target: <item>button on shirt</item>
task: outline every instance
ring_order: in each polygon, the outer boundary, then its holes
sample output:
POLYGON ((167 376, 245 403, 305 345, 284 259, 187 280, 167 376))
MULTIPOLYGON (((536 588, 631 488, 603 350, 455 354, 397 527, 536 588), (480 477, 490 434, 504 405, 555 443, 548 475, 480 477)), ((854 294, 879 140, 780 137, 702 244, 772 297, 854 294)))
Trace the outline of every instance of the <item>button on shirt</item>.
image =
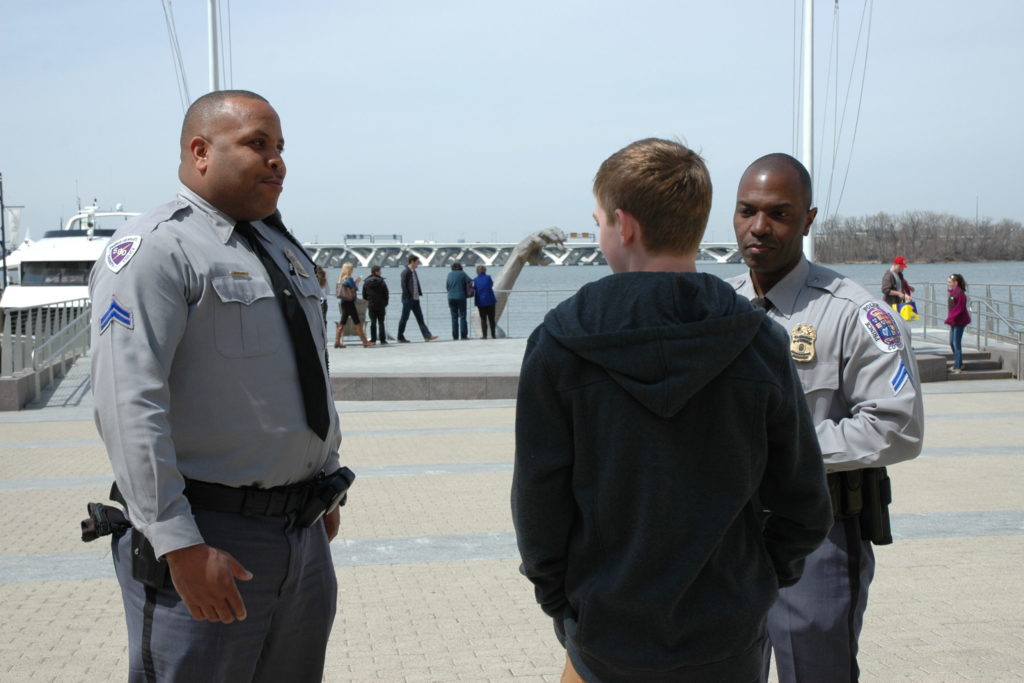
MULTIPOLYGON (((127 244, 116 258, 107 253, 94 267, 89 282, 93 308, 91 359, 96 421, 134 525, 147 535, 158 555, 203 542, 183 493, 184 477, 233 486, 271 487, 308 480, 323 470, 330 472, 339 467, 340 428, 332 397, 328 395, 331 426, 323 442, 308 428, 295 360, 284 318, 262 263, 234 230, 235 222, 184 187, 175 200, 126 223, 108 243, 107 252, 127 244)), ((310 324, 326 378, 325 349, 319 289, 309 257, 278 231, 254 222, 274 260, 290 278, 310 324)))
MULTIPOLYGON (((764 296, 772 302, 767 315, 783 326, 791 338, 795 327, 808 324, 815 332, 813 360, 795 363, 807 400, 828 472, 885 466, 916 457, 921 451, 923 436, 923 407, 916 361, 904 323, 889 307, 876 301, 862 286, 837 273, 804 259, 764 296), (872 326, 884 328, 891 320, 899 334, 896 340, 888 327, 880 335, 870 332, 872 326), (872 304, 882 309, 883 316, 874 311, 872 304)), ((757 296, 748 273, 728 280, 739 293, 751 300, 757 296)))

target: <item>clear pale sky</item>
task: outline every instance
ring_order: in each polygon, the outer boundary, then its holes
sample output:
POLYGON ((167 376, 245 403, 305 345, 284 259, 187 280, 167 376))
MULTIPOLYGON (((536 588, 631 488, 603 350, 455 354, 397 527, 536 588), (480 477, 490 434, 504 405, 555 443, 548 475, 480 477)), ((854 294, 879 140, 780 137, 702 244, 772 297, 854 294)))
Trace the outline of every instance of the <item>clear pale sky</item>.
MULTIPOLYGON (((794 152, 794 8, 792 0, 681 1, 529 0, 236 1, 231 3, 231 86, 254 90, 269 98, 283 118, 288 174, 280 206, 287 223, 302 241, 339 241, 345 233, 403 234, 404 239, 514 241, 537 229, 592 230, 592 178, 602 159, 635 139, 651 136, 677 138, 704 154, 716 189, 707 240, 732 241, 731 217, 738 177, 753 158, 773 151, 794 152)), ((840 182, 850 164, 839 216, 923 210, 1024 221, 1019 165, 1023 146, 1024 3, 1013 0, 875 2, 860 118, 850 155, 865 43, 853 61, 865 1, 839 3, 840 116, 852 70, 853 81, 828 214, 835 214, 840 182)), ((0 163, 7 205, 24 205, 22 224, 35 238, 71 215, 80 200, 141 211, 170 199, 177 189, 178 134, 183 113, 160 0, 5 0, 0 11, 0 163)), ((816 140, 824 166, 814 168, 819 205, 824 215, 833 144, 831 100, 824 112, 834 2, 816 1, 816 140)), ((192 100, 207 91, 206 0, 177 0, 173 7, 192 100)))

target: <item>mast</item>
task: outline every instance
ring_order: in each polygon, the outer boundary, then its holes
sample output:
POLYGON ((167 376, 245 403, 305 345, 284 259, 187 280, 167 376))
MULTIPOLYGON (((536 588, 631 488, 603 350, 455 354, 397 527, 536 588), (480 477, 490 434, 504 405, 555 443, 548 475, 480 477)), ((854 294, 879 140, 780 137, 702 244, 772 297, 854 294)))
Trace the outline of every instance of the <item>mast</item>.
POLYGON ((220 75, 218 33, 218 0, 208 0, 208 12, 209 72, 210 92, 221 90, 219 75, 220 75))
POLYGON ((3 197, 3 184, 2 173, 0 173, 0 249, 2 261, 2 286, 0 286, 0 291, 7 288, 7 247, 5 219, 5 215, 6 211, 4 206, 3 197))
MULTIPOLYGON (((804 0, 803 17, 803 50, 801 87, 802 99, 800 159, 809 173, 813 173, 813 0, 804 0)), ((813 223, 808 234, 803 241, 803 252, 807 259, 814 261, 814 238, 815 228, 813 223)))

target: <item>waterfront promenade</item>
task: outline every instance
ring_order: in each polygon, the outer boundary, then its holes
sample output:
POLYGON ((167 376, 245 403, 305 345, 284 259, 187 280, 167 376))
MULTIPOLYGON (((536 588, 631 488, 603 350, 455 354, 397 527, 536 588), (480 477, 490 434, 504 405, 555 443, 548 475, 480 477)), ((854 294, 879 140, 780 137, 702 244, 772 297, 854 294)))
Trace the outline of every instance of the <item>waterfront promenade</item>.
MULTIPOLYGON (((563 661, 549 621, 535 605, 529 582, 519 576, 508 502, 513 452, 514 400, 418 401, 354 401, 338 396, 344 435, 342 457, 359 475, 342 515, 341 537, 333 545, 340 588, 339 610, 327 658, 326 681, 557 681, 563 661)), ((877 549, 878 567, 862 638, 862 681, 1024 681, 1024 499, 1017 485, 1024 471, 1024 381, 990 380, 925 384, 926 440, 922 458, 891 468, 894 487, 893 528, 897 543, 877 549)), ((112 474, 92 421, 85 366, 81 361, 48 398, 46 406, 0 415, 0 511, 7 523, 0 554, 0 681, 124 681, 126 662, 123 614, 106 543, 82 544, 77 531, 88 501, 104 500, 112 474)), ((331 351, 332 373, 365 372, 413 375, 458 369, 467 373, 516 373, 525 339, 431 342, 331 351)))

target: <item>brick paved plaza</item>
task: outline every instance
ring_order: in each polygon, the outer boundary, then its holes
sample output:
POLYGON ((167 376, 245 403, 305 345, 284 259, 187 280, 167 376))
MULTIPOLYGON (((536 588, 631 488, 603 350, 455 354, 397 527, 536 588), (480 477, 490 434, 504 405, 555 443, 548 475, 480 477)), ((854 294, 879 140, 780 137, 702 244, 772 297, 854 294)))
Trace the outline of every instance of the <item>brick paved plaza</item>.
MULTIPOLYGON (((514 400, 339 403, 344 433, 343 461, 360 475, 342 515, 341 538, 333 544, 341 593, 338 615, 327 657, 326 681, 557 681, 563 659, 549 622, 536 607, 528 581, 519 577, 508 502, 513 452, 514 400)), ((1024 498, 1019 487, 1024 475, 1024 383, 1005 380, 926 384, 926 444, 922 458, 892 468, 894 545, 877 549, 878 569, 863 630, 861 663, 864 681, 1024 681, 1024 498)), ((126 645, 121 604, 105 543, 82 544, 77 531, 87 501, 104 499, 112 475, 92 422, 90 396, 79 396, 64 406, 0 414, 0 513, 7 523, 0 550, 0 681, 120 681, 126 677, 126 645)), ((437 351, 459 344, 461 354, 521 355, 522 340, 508 340, 516 349, 498 351, 506 341, 437 343, 437 351)), ((353 362, 377 350, 355 349, 340 362, 353 362)))

